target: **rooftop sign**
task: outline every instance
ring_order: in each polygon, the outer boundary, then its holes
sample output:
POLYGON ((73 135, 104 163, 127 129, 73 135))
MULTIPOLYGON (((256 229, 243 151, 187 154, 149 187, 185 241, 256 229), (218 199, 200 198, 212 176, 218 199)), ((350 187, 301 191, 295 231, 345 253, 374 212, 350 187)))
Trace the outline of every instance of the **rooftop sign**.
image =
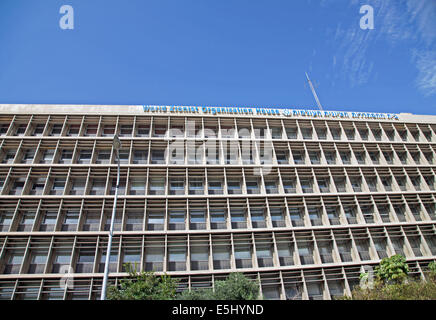
POLYGON ((221 107, 199 106, 166 106, 144 105, 143 110, 144 112, 157 113, 168 113, 175 114, 194 113, 206 115, 252 115, 275 116, 298 117, 309 117, 335 119, 363 119, 386 120, 399 120, 398 114, 382 113, 354 112, 324 111, 316 110, 294 109, 255 108, 243 107, 221 107))

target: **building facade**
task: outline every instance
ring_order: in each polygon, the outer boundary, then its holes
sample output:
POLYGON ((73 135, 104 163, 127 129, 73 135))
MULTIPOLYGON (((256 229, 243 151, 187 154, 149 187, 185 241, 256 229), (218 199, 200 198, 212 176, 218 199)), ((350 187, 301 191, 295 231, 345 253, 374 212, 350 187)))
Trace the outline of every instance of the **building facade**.
POLYGON ((119 134, 122 144, 120 152, 121 177, 110 266, 110 285, 127 276, 124 263, 136 263, 139 270, 152 270, 179 278, 179 291, 213 286, 215 281, 223 279, 231 272, 239 271, 254 279, 259 279, 263 296, 268 299, 329 299, 347 294, 359 283, 359 274, 374 267, 382 258, 397 254, 405 255, 413 277, 422 277, 429 262, 436 260, 436 116, 421 116, 409 114, 377 114, 279 109, 141 106, 0 105, 0 299, 100 299, 110 220, 113 208, 118 159, 112 145, 114 135, 119 134))

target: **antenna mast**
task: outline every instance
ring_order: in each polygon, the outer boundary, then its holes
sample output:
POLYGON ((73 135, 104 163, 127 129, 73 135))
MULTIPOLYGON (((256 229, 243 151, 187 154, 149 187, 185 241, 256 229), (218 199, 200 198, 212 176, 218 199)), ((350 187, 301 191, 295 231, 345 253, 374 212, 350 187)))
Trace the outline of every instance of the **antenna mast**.
POLYGON ((321 104, 319 100, 314 87, 307 73, 307 72, 305 73, 310 87, 317 104, 320 110, 323 111, 322 105, 321 104))

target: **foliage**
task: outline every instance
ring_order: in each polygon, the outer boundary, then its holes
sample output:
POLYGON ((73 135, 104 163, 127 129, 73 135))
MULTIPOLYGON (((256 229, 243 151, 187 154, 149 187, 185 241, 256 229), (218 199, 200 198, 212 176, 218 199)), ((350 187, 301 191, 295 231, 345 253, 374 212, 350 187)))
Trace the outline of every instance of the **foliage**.
POLYGON ((396 283, 402 283, 407 277, 409 270, 405 257, 401 255, 394 255, 390 257, 382 259, 379 266, 376 267, 375 271, 375 275, 378 280, 391 284, 396 283))
POLYGON ((157 276, 152 272, 144 272, 138 273, 130 264, 125 264, 126 269, 129 273, 129 278, 121 280, 119 287, 113 286, 108 289, 108 294, 107 296, 109 300, 173 300, 176 296, 177 280, 167 275, 157 276))
POLYGON ((436 281, 436 261, 432 261, 434 262, 429 263, 428 267, 427 265, 428 273, 428 277, 432 280, 436 281))
POLYGON ((436 281, 406 281, 408 282, 390 284, 376 283, 372 289, 365 289, 358 287, 353 290, 351 297, 343 297, 344 300, 436 300, 436 281))
MULTIPOLYGON (((425 279, 419 280, 408 277, 408 268, 404 257, 397 255, 382 260, 376 270, 376 278, 371 287, 365 286, 355 286, 350 297, 346 296, 339 299, 343 300, 436 300, 436 262, 431 262, 428 266, 428 275, 425 279)), ((367 277, 367 273, 362 273, 361 279, 367 277)))
POLYGON ((218 281, 215 282, 215 292, 211 289, 201 289, 186 291, 180 294, 178 298, 185 300, 255 300, 259 298, 259 282, 250 280, 241 273, 231 273, 227 279, 218 281))

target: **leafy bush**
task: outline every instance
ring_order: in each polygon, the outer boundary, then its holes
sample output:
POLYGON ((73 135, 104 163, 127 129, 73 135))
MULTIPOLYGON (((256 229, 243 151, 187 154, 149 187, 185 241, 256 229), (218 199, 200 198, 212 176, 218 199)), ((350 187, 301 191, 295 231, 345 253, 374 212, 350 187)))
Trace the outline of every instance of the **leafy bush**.
POLYGON ((143 272, 139 273, 128 264, 125 265, 129 273, 129 278, 121 280, 119 287, 113 286, 109 288, 107 296, 109 300, 173 300, 176 296, 177 280, 167 275, 157 276, 152 272, 143 272))
POLYGON ((375 270, 375 274, 378 280, 392 284, 393 283, 402 283, 407 277, 409 270, 405 257, 401 255, 394 255, 390 257, 382 259, 379 266, 377 266, 375 270))
POLYGON ((227 279, 215 282, 215 292, 211 289, 200 289, 182 292, 177 299, 188 300, 255 300, 259 298, 259 285, 257 281, 253 281, 244 276, 242 273, 231 273, 227 279))

